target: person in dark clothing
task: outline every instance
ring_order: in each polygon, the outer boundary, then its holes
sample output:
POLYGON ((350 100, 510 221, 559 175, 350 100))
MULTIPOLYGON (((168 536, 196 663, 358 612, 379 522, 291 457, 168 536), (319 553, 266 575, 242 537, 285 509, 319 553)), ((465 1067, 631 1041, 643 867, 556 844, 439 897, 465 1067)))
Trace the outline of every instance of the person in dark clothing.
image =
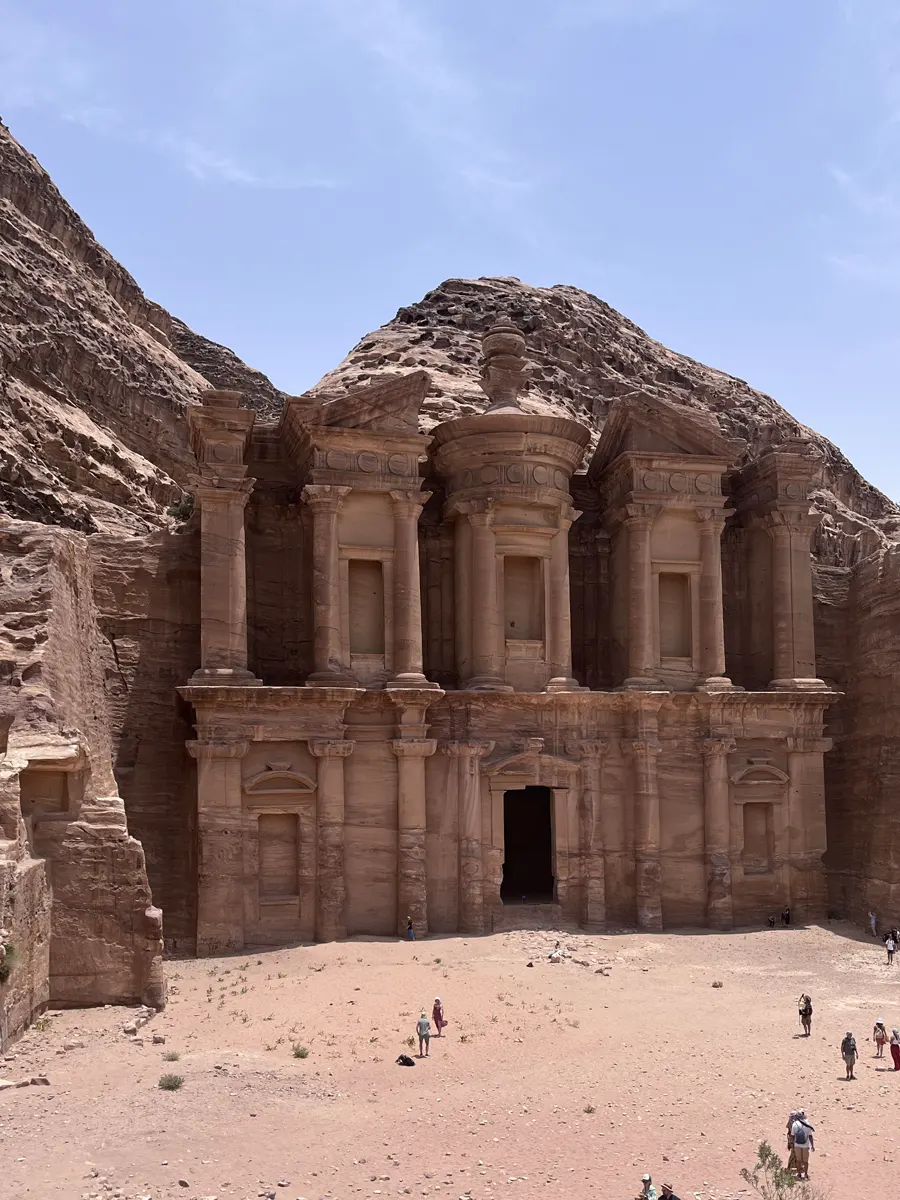
POLYGON ((789 926, 791 922, 791 914, 789 906, 785 906, 781 913, 781 921, 784 926, 789 926))
POLYGON ((661 1196, 662 1200, 679 1200, 672 1189, 672 1185, 668 1183, 663 1183, 661 1186, 661 1196))

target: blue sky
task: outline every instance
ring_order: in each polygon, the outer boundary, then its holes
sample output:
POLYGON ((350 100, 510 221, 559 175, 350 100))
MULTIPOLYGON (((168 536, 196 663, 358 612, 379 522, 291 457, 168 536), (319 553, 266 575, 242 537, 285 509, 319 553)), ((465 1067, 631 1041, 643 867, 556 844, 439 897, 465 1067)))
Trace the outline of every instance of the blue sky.
POLYGON ((532 284, 569 283, 599 295, 672 348, 747 379, 838 443, 869 479, 900 501, 895 384, 900 353, 900 5, 887 0, 279 0, 154 0, 153 5, 106 0, 0 0, 0 115, 50 172, 67 199, 152 297, 203 333, 229 345, 288 392, 301 392, 341 359, 357 339, 448 276, 515 275, 532 284))

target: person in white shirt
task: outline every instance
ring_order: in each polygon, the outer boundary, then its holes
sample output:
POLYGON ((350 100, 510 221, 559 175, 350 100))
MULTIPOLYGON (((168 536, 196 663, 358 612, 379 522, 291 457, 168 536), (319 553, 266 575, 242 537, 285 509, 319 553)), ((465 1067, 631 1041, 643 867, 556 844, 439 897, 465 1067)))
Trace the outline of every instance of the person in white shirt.
POLYGON ((791 1127, 791 1135, 793 1142, 793 1152, 798 1179, 808 1179, 809 1152, 814 1149, 813 1127, 806 1121, 805 1113, 802 1109, 791 1127))
POLYGON ((885 946, 887 953, 887 957, 888 965, 892 965, 894 952, 895 952, 896 946, 893 936, 889 935, 885 942, 885 946))

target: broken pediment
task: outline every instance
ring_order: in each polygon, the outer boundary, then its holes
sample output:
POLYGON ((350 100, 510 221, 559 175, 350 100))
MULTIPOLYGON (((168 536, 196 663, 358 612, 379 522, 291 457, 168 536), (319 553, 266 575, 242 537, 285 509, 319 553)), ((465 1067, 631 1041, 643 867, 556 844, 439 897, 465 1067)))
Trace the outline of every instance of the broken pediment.
POLYGON ((629 453, 709 457, 721 459, 725 465, 733 463, 746 447, 744 441, 723 436, 717 421, 711 414, 677 405, 642 392, 622 398, 613 405, 605 424, 588 472, 590 478, 595 479, 622 454, 629 453))
POLYGON ((384 377, 369 385, 355 389, 342 396, 328 399, 303 409, 301 419, 307 427, 338 427, 402 433, 417 433, 420 409, 430 385, 430 375, 420 370, 408 374, 384 377))

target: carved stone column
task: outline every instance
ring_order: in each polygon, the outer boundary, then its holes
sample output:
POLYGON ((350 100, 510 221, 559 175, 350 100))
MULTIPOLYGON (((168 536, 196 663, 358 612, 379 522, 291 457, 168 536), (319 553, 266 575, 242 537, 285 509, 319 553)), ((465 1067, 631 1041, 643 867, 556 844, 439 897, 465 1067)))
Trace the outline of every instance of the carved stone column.
POLYGON ((825 875, 822 857, 826 848, 825 792, 823 755, 833 747, 832 739, 809 737, 788 737, 788 874, 789 894, 787 900, 800 921, 821 917, 825 904, 825 875))
POLYGON ((426 830, 425 758, 434 753, 437 743, 430 739, 412 740, 396 739, 391 743, 398 758, 398 887, 397 930, 399 936, 404 936, 407 926, 407 916, 411 917, 417 937, 427 936, 428 930, 425 834, 426 830))
POLYGON ((197 762, 197 821, 198 843, 197 956, 214 955, 244 948, 244 893, 242 788, 241 761, 249 747, 248 741, 197 741, 186 742, 188 751, 197 762))
POLYGON ((444 751, 456 758, 458 767, 459 845, 459 899, 458 903, 459 921, 459 932, 463 934, 480 934, 484 932, 484 915, 480 760, 493 750, 493 742, 478 743, 451 743, 444 746, 444 751))
POLYGON ((734 741, 726 737, 712 737, 701 743, 704 760, 704 815, 707 892, 707 923, 711 928, 725 930, 733 927, 733 910, 731 856, 731 822, 729 798, 728 756, 735 748, 734 741))
POLYGON ((696 511, 700 525, 700 552, 701 564, 699 584, 700 671, 705 677, 704 687, 708 690, 730 688, 732 684, 726 673, 721 552, 721 539, 726 513, 719 509, 701 508, 696 511))
POLYGON ((394 600, 393 645, 394 676, 389 687, 430 688, 439 690, 439 685, 428 681, 423 672, 422 615, 418 536, 418 522, 422 507, 431 494, 412 491, 391 491, 394 520, 394 600))
POLYGON ((581 838, 584 856, 584 901, 583 926, 589 932, 604 932, 606 928, 605 844, 603 814, 602 767, 609 745, 606 740, 580 742, 583 780, 582 799, 582 831, 581 838))
POLYGON ((656 757, 662 748, 655 738, 643 737, 623 744, 623 748, 632 756, 634 779, 634 847, 638 928, 650 931, 660 931, 662 927, 660 844, 660 816, 656 757))
POLYGON ((654 675, 652 570, 650 541, 652 527, 657 511, 651 506, 640 504, 628 504, 627 509, 628 515, 624 523, 628 538, 629 588, 628 632, 628 677, 623 685, 627 688, 649 689, 662 686, 654 675))
POLYGON ((552 676, 546 688, 546 692, 567 692, 581 689, 572 675, 572 630, 570 589, 569 529, 580 513, 567 505, 560 510, 558 531, 551 540, 550 563, 550 588, 549 657, 552 676))
POLYGON ((309 739, 310 752, 318 759, 317 802, 317 879, 316 940, 323 942, 346 938, 345 908, 346 894, 344 856, 344 801, 345 797, 344 760, 353 750, 355 742, 342 740, 309 739))
POLYGON ((261 683, 247 668, 247 603, 244 512, 254 481, 247 478, 233 481, 218 480, 216 484, 200 484, 196 493, 200 508, 201 540, 201 665, 191 678, 194 684, 235 684, 257 686, 261 683))
POLYGON ((338 515, 350 488, 327 485, 307 485, 301 494, 313 512, 313 542, 312 551, 313 569, 312 592, 314 632, 314 671, 307 681, 307 686, 352 686, 356 682, 343 659, 341 631, 340 581, 338 530, 338 515))
POLYGON ((810 537, 820 518, 815 512, 787 510, 771 511, 765 519, 772 542, 773 632, 774 680, 770 686, 783 689, 820 688, 826 686, 816 675, 810 537))
POLYGON ((473 673, 472 668, 472 575, 473 571, 472 530, 467 513, 457 512, 455 516, 454 541, 453 603, 456 675, 458 685, 461 689, 473 673))
POLYGON ((472 662, 473 676, 465 683, 466 690, 513 690, 504 683, 500 660, 500 622, 495 536, 492 528, 493 514, 492 502, 487 501, 480 511, 470 512, 472 547, 472 574, 468 586, 472 592, 472 662))

